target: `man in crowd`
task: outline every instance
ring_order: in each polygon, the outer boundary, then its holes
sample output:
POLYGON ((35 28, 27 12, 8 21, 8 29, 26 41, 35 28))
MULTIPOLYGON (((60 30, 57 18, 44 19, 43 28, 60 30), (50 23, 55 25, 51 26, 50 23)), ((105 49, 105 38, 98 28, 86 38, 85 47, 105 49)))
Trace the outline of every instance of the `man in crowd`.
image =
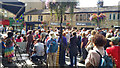
POLYGON ((32 31, 27 32, 29 33, 27 37, 27 46, 26 51, 29 55, 29 50, 32 43, 33 39, 32 31))
POLYGON ((51 38, 52 39, 48 40, 47 44, 47 48, 48 58, 48 62, 49 66, 56 66, 56 59, 58 47, 58 44, 56 40, 55 35, 52 31, 50 34, 51 38))
POLYGON ((21 32, 21 34, 25 35, 26 33, 25 28, 23 28, 21 32))
POLYGON ((31 57, 33 62, 34 61, 37 61, 38 59, 42 60, 45 53, 44 50, 44 44, 39 41, 41 40, 37 39, 37 42, 34 46, 33 51, 34 49, 34 53, 31 57))
POLYGON ((120 45, 118 45, 120 41, 119 40, 117 37, 113 37, 108 40, 112 41, 110 43, 111 47, 108 47, 106 50, 109 56, 111 56, 114 61, 115 61, 116 67, 116 68, 120 68, 120 45))

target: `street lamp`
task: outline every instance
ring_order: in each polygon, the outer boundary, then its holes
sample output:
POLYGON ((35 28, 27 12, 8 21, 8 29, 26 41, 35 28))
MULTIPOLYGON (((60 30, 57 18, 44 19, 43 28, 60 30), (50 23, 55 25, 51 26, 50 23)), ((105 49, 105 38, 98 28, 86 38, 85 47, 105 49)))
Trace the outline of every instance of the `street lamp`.
MULTIPOLYGON (((97 15, 99 15, 99 10, 100 4, 100 0, 98 0, 97 7, 97 15)), ((97 27, 100 27, 99 21, 97 21, 97 27)))
MULTIPOLYGON (((101 7, 103 7, 103 0, 98 0, 97 5, 97 15, 99 15, 100 14, 99 9, 101 7)), ((97 27, 100 27, 99 21, 97 21, 97 27)))

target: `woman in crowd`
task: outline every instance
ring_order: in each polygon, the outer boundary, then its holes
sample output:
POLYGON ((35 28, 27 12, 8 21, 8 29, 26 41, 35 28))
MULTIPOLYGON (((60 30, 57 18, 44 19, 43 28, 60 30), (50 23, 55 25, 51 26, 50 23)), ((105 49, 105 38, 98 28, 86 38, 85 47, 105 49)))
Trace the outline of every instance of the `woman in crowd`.
POLYGON ((16 42, 22 42, 21 36, 19 35, 16 40, 16 42))
POLYGON ((84 62, 87 56, 87 52, 85 48, 86 45, 88 41, 88 37, 87 39, 85 33, 83 33, 82 36, 81 48, 82 50, 82 56, 83 60, 82 61, 84 62))
POLYGON ((91 35, 88 39, 88 42, 86 46, 85 46, 87 51, 92 50, 94 46, 93 45, 93 40, 92 42, 94 35, 95 37, 96 31, 94 30, 91 31, 91 35))
POLYGON ((85 64, 86 68, 93 67, 94 68, 95 66, 95 68, 99 66, 100 59, 100 55, 95 51, 97 51, 102 55, 104 56, 105 54, 104 50, 104 46, 106 43, 107 42, 104 36, 100 34, 96 34, 93 39, 93 42, 94 46, 93 50, 90 50, 87 57, 85 61, 85 64))
POLYGON ((7 33, 8 37, 5 40, 6 41, 6 47, 5 47, 5 57, 7 57, 8 58, 8 63, 12 63, 12 57, 14 57, 14 44, 15 44, 16 46, 19 46, 15 42, 14 38, 13 38, 13 32, 10 31, 10 32, 7 33), (14 43, 14 44, 13 43, 14 43))

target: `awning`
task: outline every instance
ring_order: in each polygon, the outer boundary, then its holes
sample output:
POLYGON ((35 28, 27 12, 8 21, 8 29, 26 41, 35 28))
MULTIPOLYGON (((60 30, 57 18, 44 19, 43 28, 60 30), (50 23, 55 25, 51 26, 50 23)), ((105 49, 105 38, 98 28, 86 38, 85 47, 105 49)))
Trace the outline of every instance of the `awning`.
POLYGON ((0 20, 0 24, 4 26, 5 25, 9 25, 9 20, 0 20))
POLYGON ((17 0, 15 0, 13 3, 13 0, 5 0, 7 1, 3 0, 0 0, 0 5, 1 7, 0 8, 4 9, 16 15, 16 18, 19 18, 21 14, 23 14, 25 11, 25 4, 21 2, 20 2, 17 0))

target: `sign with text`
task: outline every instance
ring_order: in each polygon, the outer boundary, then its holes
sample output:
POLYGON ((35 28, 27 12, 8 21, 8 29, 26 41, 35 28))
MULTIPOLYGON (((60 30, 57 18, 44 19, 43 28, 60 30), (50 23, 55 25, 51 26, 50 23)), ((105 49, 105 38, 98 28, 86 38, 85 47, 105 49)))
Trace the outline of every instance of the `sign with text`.
MULTIPOLYGON (((59 26, 60 24, 61 23, 50 23, 50 25, 52 25, 59 26)), ((66 23, 62 23, 62 25, 64 25, 65 27, 66 23)))
POLYGON ((89 23, 85 22, 79 22, 81 23, 76 23, 77 26, 95 26, 95 24, 88 22, 89 23))

